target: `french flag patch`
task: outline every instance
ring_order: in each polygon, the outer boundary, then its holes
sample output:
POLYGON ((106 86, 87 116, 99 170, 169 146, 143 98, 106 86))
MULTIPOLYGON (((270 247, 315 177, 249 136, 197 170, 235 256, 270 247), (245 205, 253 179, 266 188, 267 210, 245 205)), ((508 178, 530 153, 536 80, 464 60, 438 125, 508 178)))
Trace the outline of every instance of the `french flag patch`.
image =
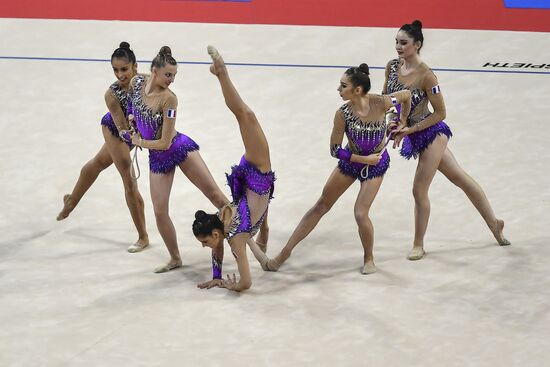
POLYGON ((172 109, 168 109, 166 114, 167 116, 167 118, 176 118, 176 110, 172 109))
POLYGON ((432 95, 433 94, 438 94, 440 93, 440 89, 439 85, 437 85, 431 88, 432 95))

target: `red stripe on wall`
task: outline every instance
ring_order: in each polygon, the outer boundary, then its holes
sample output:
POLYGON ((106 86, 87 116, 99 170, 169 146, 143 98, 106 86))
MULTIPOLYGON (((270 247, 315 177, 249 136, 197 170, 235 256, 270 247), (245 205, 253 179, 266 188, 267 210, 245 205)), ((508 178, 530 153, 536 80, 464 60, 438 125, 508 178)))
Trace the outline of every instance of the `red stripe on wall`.
POLYGON ((471 0, 453 1, 421 0, 414 1, 362 0, 255 0, 249 2, 234 2, 158 0, 98 0, 92 1, 48 0, 15 0, 0 2, 0 17, 9 18, 76 19, 154 21, 216 23, 311 25, 342 26, 398 27, 415 19, 421 19, 426 28, 499 30, 533 31, 550 32, 550 10, 538 9, 515 9, 505 8, 503 0, 471 0))

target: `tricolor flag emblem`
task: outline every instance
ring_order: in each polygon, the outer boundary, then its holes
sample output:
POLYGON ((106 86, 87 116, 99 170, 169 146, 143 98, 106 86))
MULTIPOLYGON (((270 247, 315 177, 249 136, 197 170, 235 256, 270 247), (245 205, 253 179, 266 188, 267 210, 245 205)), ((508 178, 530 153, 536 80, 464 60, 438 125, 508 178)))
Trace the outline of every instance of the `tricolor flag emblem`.
POLYGON ((437 85, 431 88, 432 94, 438 94, 440 93, 440 89, 439 85, 437 85))
POLYGON ((170 118, 176 118, 176 110, 172 109, 168 109, 167 112, 167 117, 170 118))

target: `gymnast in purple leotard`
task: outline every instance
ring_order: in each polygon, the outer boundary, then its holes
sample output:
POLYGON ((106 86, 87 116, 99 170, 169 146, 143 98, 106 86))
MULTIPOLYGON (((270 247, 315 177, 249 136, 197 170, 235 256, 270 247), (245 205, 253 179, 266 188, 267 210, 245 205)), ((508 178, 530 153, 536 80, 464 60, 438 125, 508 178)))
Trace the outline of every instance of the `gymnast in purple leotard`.
POLYGON ((131 79, 137 74, 137 64, 135 55, 127 42, 121 42, 119 47, 113 53, 111 59, 111 65, 117 80, 111 84, 104 97, 109 112, 101 119, 102 131, 105 142, 95 156, 82 167, 79 177, 71 193, 64 196, 63 201, 65 205, 57 217, 58 221, 67 218, 77 205, 83 196, 96 180, 100 173, 114 163, 121 176, 124 187, 126 201, 139 237, 137 241, 128 247, 128 252, 138 252, 149 246, 149 241, 145 223, 144 203, 139 191, 136 180, 132 179, 131 168, 131 160, 129 152, 133 147, 128 141, 124 141, 120 136, 120 131, 128 129, 127 115, 128 99, 127 93, 131 79))
POLYGON ((177 107, 177 99, 175 95, 169 88, 177 73, 177 62, 172 56, 170 48, 164 45, 153 61, 151 68, 151 76, 139 75, 132 80, 129 93, 129 104, 128 108, 138 132, 131 137, 132 143, 138 146, 149 149, 150 173, 150 188, 157 226, 170 254, 171 258, 167 264, 155 269, 158 274, 180 267, 182 263, 178 247, 176 232, 168 211, 169 197, 174 177, 175 168, 179 167, 192 183, 214 204, 216 208, 220 208, 229 202, 216 184, 206 165, 199 154, 199 146, 189 137, 176 131, 175 127, 177 107))
POLYGON ((394 105, 401 104, 401 117, 407 116, 410 106, 410 92, 406 91, 397 92, 390 96, 382 96, 369 93, 371 85, 368 65, 362 64, 358 67, 352 67, 342 75, 338 90, 342 99, 348 101, 335 112, 334 123, 330 141, 332 156, 339 159, 338 165, 334 170, 325 185, 321 196, 315 204, 304 216, 279 254, 267 263, 267 270, 276 271, 290 256, 294 248, 313 230, 320 220, 330 209, 338 199, 357 179, 360 183, 360 189, 354 209, 360 237, 364 252, 362 274, 376 273, 373 254, 374 230, 369 215, 369 211, 381 184, 385 173, 389 166, 389 156, 385 149, 386 130, 385 112, 394 105), (344 148, 340 147, 345 134, 349 144, 344 148))
POLYGON ((264 264, 268 259, 252 238, 259 230, 264 232, 264 225, 268 210, 269 203, 273 196, 275 176, 271 170, 271 166, 268 142, 255 115, 240 97, 231 80, 223 60, 216 49, 209 45, 208 51, 213 60, 210 71, 217 76, 228 108, 233 112, 238 122, 245 150, 239 164, 232 167, 231 174, 227 175, 227 180, 230 187, 233 201, 221 209, 218 214, 207 214, 203 211, 197 211, 193 225, 193 233, 203 246, 213 248, 213 280, 203 284, 202 288, 221 287, 236 291, 242 291, 250 288, 252 282, 246 250, 246 243, 251 244, 251 249, 258 260, 264 264), (221 275, 221 260, 223 256, 223 243, 226 238, 229 243, 233 254, 236 259, 240 276, 238 280, 235 275, 224 280, 221 275))
POLYGON ((396 48, 399 58, 390 61, 386 68, 386 76, 383 93, 393 93, 403 90, 410 90, 412 97, 412 106, 410 114, 406 119, 402 119, 395 132, 396 136, 394 146, 398 146, 402 140, 401 155, 407 158, 419 158, 413 185, 413 192, 415 203, 415 231, 413 247, 408 256, 409 260, 418 260, 424 256, 424 237, 427 227, 430 210, 428 191, 435 173, 439 170, 452 182, 463 190, 486 222, 500 246, 511 244, 503 235, 504 222, 496 217, 488 200, 479 184, 462 169, 447 145, 448 141, 452 134, 450 129, 443 120, 446 115, 445 105, 437 78, 430 68, 420 59, 420 50, 423 45, 422 23, 416 20, 410 24, 402 25, 396 36, 396 48), (429 111, 428 104, 432 106, 434 112, 429 111))

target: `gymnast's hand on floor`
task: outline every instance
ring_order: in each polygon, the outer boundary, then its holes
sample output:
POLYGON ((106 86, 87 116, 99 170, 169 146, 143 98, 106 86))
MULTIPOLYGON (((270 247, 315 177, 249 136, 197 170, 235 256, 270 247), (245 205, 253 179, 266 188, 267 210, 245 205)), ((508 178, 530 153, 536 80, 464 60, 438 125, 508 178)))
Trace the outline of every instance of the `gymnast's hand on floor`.
POLYGON ((232 278, 231 278, 228 273, 227 278, 227 279, 222 280, 222 285, 220 286, 229 290, 238 291, 240 291, 241 290, 237 288, 237 282, 235 274, 234 273, 232 278))
POLYGON ((223 280, 221 279, 212 279, 212 280, 202 283, 198 284, 197 287, 201 289, 209 289, 215 287, 223 287, 223 280))

